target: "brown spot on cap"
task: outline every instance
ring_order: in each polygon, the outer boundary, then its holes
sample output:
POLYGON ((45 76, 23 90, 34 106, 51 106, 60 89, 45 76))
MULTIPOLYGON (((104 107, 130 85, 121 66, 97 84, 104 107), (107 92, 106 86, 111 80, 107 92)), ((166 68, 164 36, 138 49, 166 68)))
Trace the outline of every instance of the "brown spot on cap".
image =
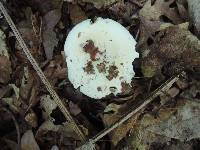
POLYGON ((96 59, 96 55, 99 51, 97 47, 94 46, 94 42, 92 40, 88 40, 84 47, 83 47, 85 52, 89 54, 92 61, 95 61, 96 59))
POLYGON ((92 61, 89 61, 83 69, 87 74, 94 74, 94 70, 95 71, 93 66, 92 61))

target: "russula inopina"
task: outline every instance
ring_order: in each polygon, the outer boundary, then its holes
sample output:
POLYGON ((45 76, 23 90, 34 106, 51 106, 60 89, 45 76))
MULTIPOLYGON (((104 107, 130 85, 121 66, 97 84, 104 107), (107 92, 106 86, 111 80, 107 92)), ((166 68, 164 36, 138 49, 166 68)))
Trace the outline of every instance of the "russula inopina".
POLYGON ((96 99, 100 99, 112 93, 115 95, 119 93, 122 93, 126 86, 131 86, 131 80, 135 74, 133 69, 132 62, 139 56, 135 49, 136 42, 132 36, 127 29, 117 22, 113 20, 109 19, 98 18, 93 22, 89 19, 82 22, 75 26, 70 32, 67 37, 64 48, 68 70, 68 77, 70 81, 76 89, 79 88, 82 93, 92 98, 96 99))

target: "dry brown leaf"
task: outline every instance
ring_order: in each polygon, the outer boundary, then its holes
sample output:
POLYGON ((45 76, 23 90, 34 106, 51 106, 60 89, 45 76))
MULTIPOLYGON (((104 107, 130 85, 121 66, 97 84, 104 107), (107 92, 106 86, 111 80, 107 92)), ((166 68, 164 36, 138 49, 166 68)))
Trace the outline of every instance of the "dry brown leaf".
POLYGON ((53 85, 55 85, 59 79, 66 79, 67 69, 64 59, 62 55, 56 55, 53 60, 51 60, 44 70, 44 73, 51 83, 53 85))
POLYGON ((36 141, 32 131, 30 130, 29 130, 25 132, 21 139, 21 149, 24 150, 40 150, 40 149, 36 141))
POLYGON ((163 105, 172 99, 176 97, 174 96, 177 96, 179 94, 180 90, 178 88, 174 87, 170 88, 166 93, 162 93, 160 96, 161 102, 160 100, 161 105, 163 105))
POLYGON ((52 10, 55 9, 61 8, 63 1, 64 0, 32 0, 28 1, 25 1, 30 5, 28 6, 33 6, 37 7, 37 8, 42 14, 43 15, 52 10))
POLYGON ((160 26, 164 24, 169 24, 173 23, 174 24, 178 24, 182 22, 182 20, 180 16, 176 10, 176 8, 171 8, 170 5, 176 0, 167 0, 169 1, 161 0, 155 0, 155 2, 153 4, 151 0, 148 0, 145 4, 143 8, 140 10, 139 14, 140 22, 141 20, 140 27, 140 37, 138 45, 141 48, 146 48, 146 44, 150 45, 151 43, 152 42, 148 41, 150 37, 152 41, 153 40, 154 40, 153 36, 156 31, 160 31, 160 26), (147 42, 149 43, 146 43, 147 42))
POLYGON ((121 1, 119 0, 78 0, 84 2, 91 3, 97 8, 107 7, 108 6, 118 1, 121 1))
MULTIPOLYGON (((113 131, 109 134, 109 136, 111 140, 111 141, 114 145, 118 145, 116 144, 127 135, 128 131, 130 131, 133 127, 137 120, 139 116, 137 115, 134 117, 132 117, 128 120, 113 131)), ((115 114, 104 114, 103 119, 104 124, 107 126, 109 126, 115 122, 123 116, 121 113, 117 113, 115 114)))
POLYGON ((38 125, 38 119, 36 115, 33 111, 31 111, 27 113, 25 117, 25 119, 29 125, 30 125, 34 128, 36 128, 38 125))
POLYGON ((77 116, 80 112, 81 114, 81 110, 77 104, 74 104, 71 100, 69 103, 69 108, 71 113, 75 116, 77 116))
POLYGON ((45 26, 45 28, 43 32, 43 43, 45 52, 47 59, 52 59, 53 55, 53 53, 55 46, 57 46, 59 40, 58 39, 56 35, 56 32, 54 30, 55 25, 57 24, 61 17, 61 10, 59 9, 55 9, 50 11, 46 14, 45 15, 43 18, 45 26))
POLYGON ((143 73, 145 77, 151 77, 157 74, 161 74, 162 70, 160 69, 165 66, 165 70, 163 70, 167 75, 171 75, 175 74, 179 72, 184 68, 190 69, 194 67, 198 67, 200 63, 200 42, 191 32, 186 29, 179 26, 172 26, 163 30, 158 33, 155 39, 155 43, 149 48, 151 49, 147 56, 143 58, 141 67, 143 73))
MULTIPOLYGON (((163 119, 163 117, 159 112, 159 116, 160 122, 152 125, 148 125, 145 129, 149 131, 158 134, 171 138, 179 139, 181 141, 190 141, 191 139, 198 138, 200 137, 200 120, 198 116, 200 115, 200 110, 199 112, 200 106, 199 102, 189 101, 185 99, 180 99, 178 104, 175 109, 177 109, 176 113, 174 113, 167 118, 168 119, 163 119)), ((168 109, 166 107, 165 110, 167 114, 168 109)))
POLYGON ((12 73, 11 67, 11 63, 8 57, 4 56, 0 56, 0 83, 1 83, 5 84, 9 82, 11 73, 12 73))
POLYGON ((182 19, 186 20, 184 21, 189 21, 189 15, 188 11, 185 6, 186 5, 188 5, 183 3, 182 3, 178 1, 176 1, 176 2, 178 9, 180 15, 182 19))
POLYGON ((147 20, 152 21, 160 21, 161 18, 159 18, 163 15, 167 17, 175 24, 179 24, 181 21, 181 20, 175 8, 171 8, 170 5, 176 0, 167 0, 169 1, 163 0, 155 0, 155 2, 153 5, 151 0, 148 0, 145 4, 143 8, 140 10, 139 15, 147 20))
POLYGON ((190 17, 190 18, 192 21, 194 25, 197 32, 197 35, 200 36, 200 8, 199 10, 200 6, 199 0, 187 0, 188 4, 189 11, 190 17))
POLYGON ((70 4, 69 7, 70 18, 72 22, 73 25, 75 25, 81 22, 82 21, 87 19, 87 17, 84 11, 76 4, 70 4))
POLYGON ((8 52, 8 49, 6 44, 5 39, 6 38, 4 33, 1 29, 0 32, 0 83, 1 83, 5 84, 9 82, 11 73, 12 73, 11 64, 8 52))
POLYGON ((195 80, 194 80, 192 85, 188 86, 190 87, 186 89, 181 93, 180 97, 185 99, 185 98, 190 100, 193 101, 199 102, 200 101, 199 97, 200 91, 200 82, 195 80))

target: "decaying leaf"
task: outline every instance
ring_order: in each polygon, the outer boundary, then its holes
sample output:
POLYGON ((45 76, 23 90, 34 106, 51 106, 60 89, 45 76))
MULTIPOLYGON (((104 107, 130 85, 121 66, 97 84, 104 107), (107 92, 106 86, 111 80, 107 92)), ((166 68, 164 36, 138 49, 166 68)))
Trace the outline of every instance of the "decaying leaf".
MULTIPOLYGON (((109 135, 113 144, 116 145, 117 145, 117 144, 122 138, 126 137, 127 132, 131 129, 136 122, 137 120, 138 115, 135 115, 137 116, 131 118, 123 124, 117 128, 112 132, 109 135)), ((115 122, 123 116, 123 112, 122 114, 120 111, 120 108, 118 108, 119 111, 116 113, 104 114, 103 117, 103 121, 105 125, 105 126, 109 126, 115 122)), ((126 105, 122 105, 121 107, 120 105, 121 109, 125 109, 123 107, 126 105)))
POLYGON ((174 87, 170 88, 166 93, 162 93, 160 96, 161 102, 160 100, 161 105, 164 104, 170 100, 171 99, 176 97, 174 96, 177 96, 179 94, 180 90, 178 88, 174 87))
POLYGON ((10 79, 11 71, 12 73, 11 67, 11 63, 8 57, 4 56, 0 56, 0 73, 1 71, 0 76, 0 83, 7 84, 10 79))
POLYGON ((181 67, 190 69, 194 67, 198 67, 200 63, 200 42, 191 32, 186 29, 179 26, 171 26, 159 32, 155 39, 155 44, 154 44, 149 48, 151 49, 147 56, 142 60, 142 71, 145 77, 151 77, 157 74, 161 74, 162 71, 164 71, 164 73, 169 75, 178 73, 183 68, 181 67), (165 70, 161 70, 161 69, 165 66, 165 70))
POLYGON ((38 91, 37 90, 40 85, 40 83, 37 78, 37 77, 33 71, 26 66, 27 67, 24 67, 22 80, 21 81, 21 86, 19 90, 20 98, 28 105, 28 109, 30 109, 30 108, 35 106, 39 100, 37 97, 38 93, 38 91))
POLYGON ((9 58, 8 50, 5 40, 6 37, 3 31, 1 29, 0 32, 0 54, 1 56, 5 56, 5 57, 9 58))
POLYGON ((85 13, 79 6, 74 4, 70 4, 69 7, 70 18, 73 24, 74 25, 75 25, 81 22, 82 21, 87 19, 87 17, 85 13))
POLYGON ((169 1, 161 0, 155 0, 153 3, 152 0, 148 0, 145 4, 143 8, 140 10, 139 15, 141 21, 140 26, 140 37, 138 45, 141 48, 146 48, 145 45, 147 44, 151 44, 150 41, 150 40, 154 40, 153 36, 155 33, 156 32, 161 30, 161 25, 168 26, 172 24, 178 24, 182 22, 182 19, 176 10, 176 8, 171 8, 170 5, 176 0, 167 0, 169 1))
POLYGON ((7 89, 6 93, 8 93, 12 91, 14 91, 11 96, 10 94, 7 98, 7 96, 3 96, 2 100, 4 100, 2 101, 9 105, 10 109, 14 111, 14 112, 18 112, 18 113, 22 111, 20 107, 22 106, 22 102, 20 101, 19 100, 19 89, 20 88, 16 87, 17 86, 13 84, 9 84, 7 89))
POLYGON ((193 101, 200 102, 200 100, 198 96, 200 93, 200 82, 199 82, 195 80, 192 82, 194 82, 189 88, 184 90, 181 94, 180 96, 181 98, 185 98, 193 101))
POLYGON ((67 69, 64 59, 65 58, 61 55, 57 55, 53 57, 55 58, 48 63, 50 64, 46 66, 44 70, 44 73, 48 79, 51 83, 53 85, 54 85, 59 81, 57 80, 62 80, 66 79, 67 69))
POLYGON ((119 108, 120 108, 120 105, 119 105, 112 103, 108 105, 107 106, 104 111, 104 113, 110 113, 108 112, 117 113, 119 108))
POLYGON ((50 95, 43 95, 42 97, 41 95, 40 104, 40 105, 43 110, 43 118, 46 120, 50 119, 50 120, 54 121, 54 119, 50 117, 51 114, 54 109, 56 109, 57 106, 55 102, 51 99, 50 95))
POLYGON ((39 128, 37 131, 36 136, 37 139, 40 138, 47 133, 51 131, 52 132, 56 132, 60 134, 65 137, 70 137, 78 140, 79 138, 76 133, 72 130, 72 128, 69 123, 67 123, 63 125, 56 125, 50 120, 46 120, 39 128))
POLYGON ((119 0, 78 0, 83 2, 92 3, 96 8, 100 8, 108 6, 118 1, 121 1, 119 0))
POLYGON ((32 131, 30 130, 29 130, 25 132, 21 139, 21 149, 24 150, 40 150, 40 149, 36 141, 32 131))
POLYGON ((78 115, 81 111, 81 110, 77 104, 74 104, 71 100, 69 103, 70 112, 75 116, 78 115))
POLYGON ((12 72, 10 58, 9 59, 8 49, 6 44, 5 39, 6 38, 4 33, 1 29, 0 31, 0 83, 6 84, 10 80, 10 76, 12 72))
POLYGON ((63 0, 31 0, 26 2, 31 6, 33 6, 37 8, 42 14, 43 15, 50 11, 54 9, 58 9, 61 8, 63 0))
POLYGON ((152 2, 152 0, 148 0, 145 4, 143 8, 140 11, 140 16, 146 19, 146 20, 153 21, 160 21, 160 20, 163 15, 170 19, 174 24, 180 23, 181 21, 181 20, 178 14, 175 9, 176 8, 171 8, 170 5, 176 0, 167 0, 169 1, 161 0, 155 0, 155 2, 152 2))
MULTIPOLYGON (((192 139, 198 138, 200 137, 199 130, 200 120, 198 116, 199 116, 200 110, 199 112, 200 107, 199 103, 186 99, 184 99, 178 98, 177 103, 175 106, 165 107, 167 106, 163 106, 157 111, 158 116, 153 115, 148 113, 146 113, 142 116, 140 120, 138 120, 136 124, 134 124, 133 128, 131 131, 129 139, 127 143, 130 148, 130 149, 134 149, 143 150, 154 148, 153 146, 157 143, 159 145, 163 145, 163 148, 169 149, 171 143, 168 147, 167 145, 171 140, 172 139, 176 139, 180 140, 180 144, 184 144, 181 142, 188 141, 192 139)), ((176 147, 180 147, 180 145, 175 145, 173 146, 176 147)))
POLYGON ((43 33, 43 43, 45 51, 45 52, 47 59, 52 59, 53 55, 53 52, 55 47, 58 43, 58 38, 57 40, 56 33, 52 30, 45 30, 43 33))
POLYGON ((31 111, 27 113, 25 117, 26 122, 30 125, 35 128, 38 126, 38 119, 36 115, 33 111, 31 111))
POLYGON ((163 135, 168 137, 178 139, 182 141, 188 141, 195 138, 199 138, 200 136, 200 117, 199 119, 200 111, 200 105, 199 103, 186 100, 182 99, 181 101, 185 104, 180 104, 183 106, 179 106, 176 112, 176 114, 172 114, 168 119, 165 120, 164 121, 162 117, 162 122, 155 124, 146 128, 147 131, 153 132, 157 134, 163 135))
POLYGON ((65 137, 72 137, 76 139, 80 139, 74 131, 72 126, 69 122, 65 122, 59 125, 55 125, 54 122, 55 120, 52 116, 51 118, 52 111, 56 109, 57 107, 56 103, 53 101, 49 95, 44 95, 41 97, 40 104, 43 111, 43 117, 45 120, 45 121, 39 128, 37 132, 37 138, 43 135, 43 134, 48 132, 51 131, 57 132, 61 134, 65 137))
POLYGON ((60 19, 61 15, 60 9, 54 9, 56 10, 52 10, 47 13, 43 18, 43 19, 45 22, 45 28, 43 32, 43 43, 45 52, 47 59, 52 59, 53 55, 53 52, 56 45, 57 47, 58 42, 58 38, 56 36, 56 32, 54 30, 55 25, 57 24, 60 19))
POLYGON ((187 0, 188 4, 189 11, 190 15, 190 17, 194 25, 197 32, 197 35, 200 36, 200 8, 199 10, 200 6, 199 0, 187 0))

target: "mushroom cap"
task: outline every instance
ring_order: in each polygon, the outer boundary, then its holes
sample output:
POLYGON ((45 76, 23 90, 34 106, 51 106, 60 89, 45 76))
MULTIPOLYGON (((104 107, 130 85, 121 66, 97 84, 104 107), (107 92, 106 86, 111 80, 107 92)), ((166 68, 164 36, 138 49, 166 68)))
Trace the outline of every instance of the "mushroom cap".
POLYGON ((70 81, 76 89, 79 88, 82 93, 92 98, 96 99, 100 99, 112 93, 115 95, 124 92, 126 88, 131 86, 131 82, 134 75, 135 75, 132 64, 135 58, 139 57, 138 53, 135 50, 136 41, 134 39, 127 29, 117 22, 113 20, 109 19, 98 18, 93 22, 89 19, 82 22, 77 25, 70 31, 68 35, 65 43, 64 48, 68 70, 68 77, 70 81))

